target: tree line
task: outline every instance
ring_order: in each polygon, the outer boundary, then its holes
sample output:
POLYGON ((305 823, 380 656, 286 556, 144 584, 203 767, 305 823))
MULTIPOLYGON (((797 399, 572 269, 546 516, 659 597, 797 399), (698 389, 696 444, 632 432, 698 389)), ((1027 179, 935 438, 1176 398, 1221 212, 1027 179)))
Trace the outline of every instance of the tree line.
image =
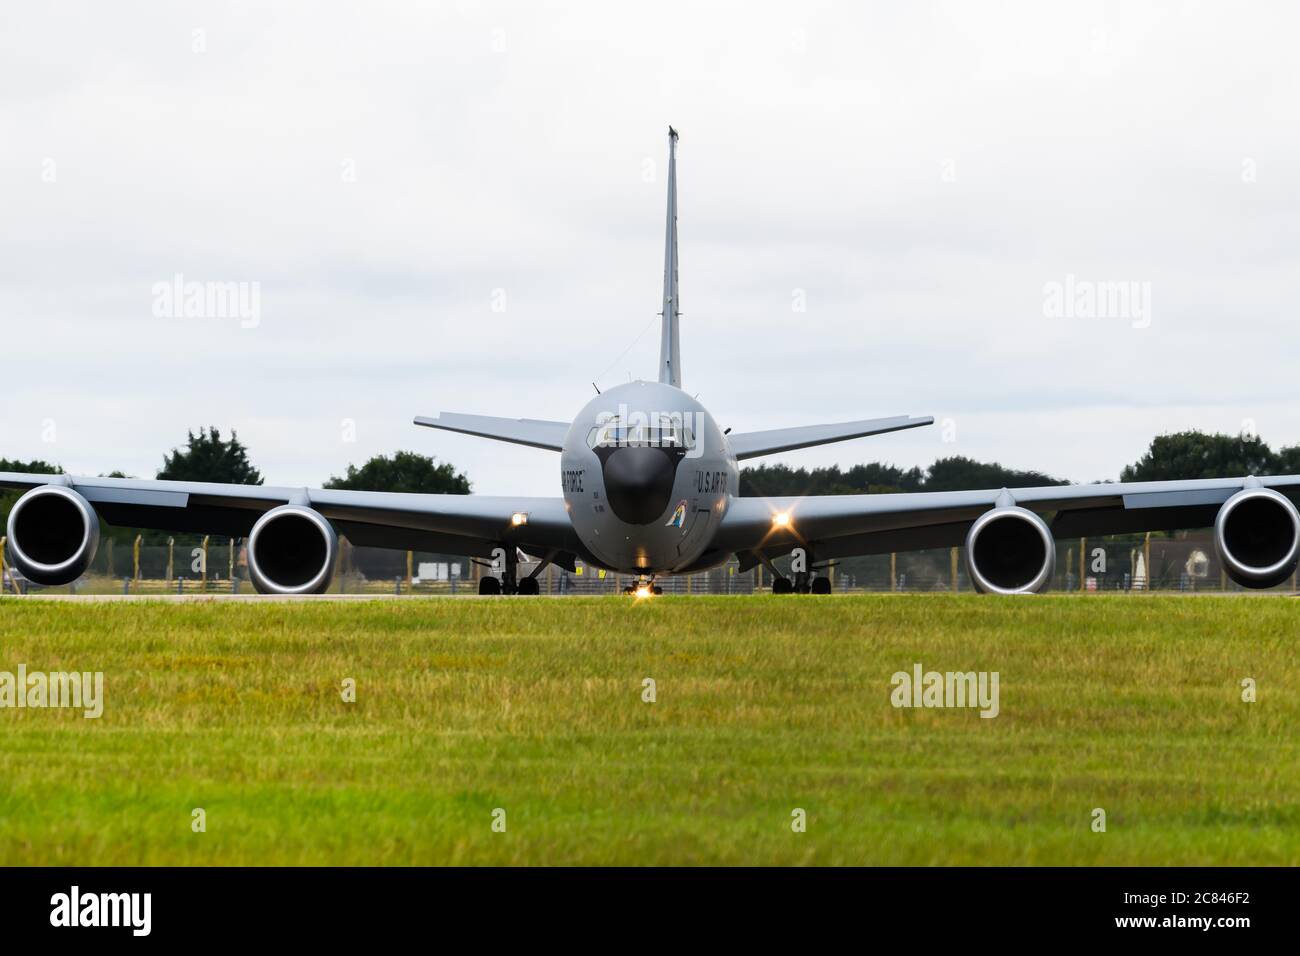
MULTIPOLYGON (((748 496, 779 496, 949 491, 1060 485, 1071 483, 1037 471, 1023 471, 959 456, 940 458, 927 468, 904 468, 882 463, 861 464, 844 469, 835 466, 809 469, 778 465, 747 467, 741 473, 741 494, 748 496)), ((1276 452, 1258 436, 1213 434, 1193 430, 1157 436, 1139 460, 1121 469, 1120 480, 1128 482, 1294 474, 1300 473, 1300 445, 1286 446, 1276 452)))
MULTIPOLYGON (((434 458, 410 451, 398 451, 391 455, 375 455, 359 467, 349 463, 343 476, 330 476, 321 486, 328 489, 340 489, 440 494, 470 494, 470 480, 448 463, 439 463, 434 458)), ((233 430, 226 439, 215 426, 188 432, 184 447, 174 448, 163 456, 163 464, 154 477, 158 479, 254 485, 263 485, 264 477, 251 463, 247 449, 233 430)), ((43 474, 63 474, 61 466, 41 460, 22 461, 0 458, 0 471, 43 474)), ((105 526, 104 533, 116 540, 133 540, 137 533, 143 534, 148 544, 164 543, 168 535, 162 532, 105 526)), ((7 522, 8 513, 22 493, 16 490, 0 493, 0 527, 7 522)), ((121 478, 131 477, 117 470, 103 476, 121 478)), ((179 541, 198 537, 193 535, 172 535, 179 541)))

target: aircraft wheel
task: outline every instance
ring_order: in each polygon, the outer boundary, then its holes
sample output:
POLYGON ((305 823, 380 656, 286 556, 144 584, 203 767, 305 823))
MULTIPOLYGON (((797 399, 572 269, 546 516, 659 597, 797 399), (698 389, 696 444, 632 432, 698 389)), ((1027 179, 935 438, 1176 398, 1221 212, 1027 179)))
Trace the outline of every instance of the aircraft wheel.
POLYGON ((811 586, 811 593, 816 594, 830 594, 832 589, 830 579, 826 577, 818 577, 813 579, 811 586))
POLYGON ((501 582, 499 578, 489 576, 485 576, 479 580, 479 595, 499 595, 501 592, 501 582))
POLYGON ((540 592, 540 586, 538 580, 532 577, 523 577, 518 584, 518 594, 523 595, 538 595, 540 592))
POLYGON ((794 588, 793 583, 787 576, 774 579, 772 586, 772 593, 776 595, 793 593, 794 588))

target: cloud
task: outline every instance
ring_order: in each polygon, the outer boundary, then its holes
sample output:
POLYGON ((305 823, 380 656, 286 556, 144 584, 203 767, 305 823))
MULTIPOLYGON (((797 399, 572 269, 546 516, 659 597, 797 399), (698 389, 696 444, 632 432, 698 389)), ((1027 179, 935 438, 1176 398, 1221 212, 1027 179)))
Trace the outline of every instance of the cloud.
POLYGON ((952 416, 957 443, 929 429, 783 456, 800 465, 882 459, 911 466, 954 452, 1083 480, 1116 476, 1156 432, 1196 425, 1233 431, 1248 416, 1273 444, 1300 442, 1300 410, 1287 391, 1297 356, 1294 222, 1300 135, 1284 116, 1297 95, 1291 8, 1145 4, 665 5, 633 11, 601 5, 408 5, 53 3, 9 11, 0 38, 0 307, 4 373, 0 444, 5 456, 54 458, 72 471, 150 474, 191 426, 237 428, 269 482, 315 484, 372 454, 410 447, 456 463, 483 493, 558 494, 555 456, 414 428, 410 417, 445 410, 566 419, 588 399, 592 387, 654 374, 662 258, 665 126, 679 130, 683 378, 724 424, 739 430, 898 413, 952 416), (220 319, 155 319, 149 289, 179 273, 196 280, 260 282, 263 318, 255 329, 220 319), (1152 283, 1152 325, 1044 317, 1043 286, 1065 278, 1152 283), (356 421, 356 442, 342 442, 342 419, 356 421))

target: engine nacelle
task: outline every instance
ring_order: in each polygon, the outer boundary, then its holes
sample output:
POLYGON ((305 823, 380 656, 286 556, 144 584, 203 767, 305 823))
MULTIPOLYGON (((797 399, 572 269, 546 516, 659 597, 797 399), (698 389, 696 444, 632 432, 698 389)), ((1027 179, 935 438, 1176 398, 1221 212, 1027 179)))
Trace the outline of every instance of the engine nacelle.
POLYGON ((301 505, 283 505, 264 513, 251 530, 247 546, 247 554, 250 577, 259 593, 286 594, 303 594, 322 593, 328 588, 334 569, 338 548, 338 537, 331 524, 315 510, 301 505))
POLYGON ((965 561, 968 573, 976 589, 983 593, 1018 594, 1042 591, 1050 584, 1056 565, 1055 542, 1047 525, 1038 515, 1024 508, 1011 506, 994 508, 977 518, 969 530, 965 544, 965 561))
POLYGON ((28 579, 41 585, 56 586, 71 583, 88 569, 96 554, 100 533, 99 519, 94 509, 84 497, 71 488, 60 485, 43 485, 28 491, 13 506, 7 522, 8 550, 11 563, 28 579))
POLYGON ((1276 491, 1256 486, 1237 492, 1220 507, 1214 526, 1214 546, 1227 574, 1237 584, 1252 588, 1268 588, 1281 583, 1295 572, 1300 554, 1300 515, 1292 502, 1276 491))

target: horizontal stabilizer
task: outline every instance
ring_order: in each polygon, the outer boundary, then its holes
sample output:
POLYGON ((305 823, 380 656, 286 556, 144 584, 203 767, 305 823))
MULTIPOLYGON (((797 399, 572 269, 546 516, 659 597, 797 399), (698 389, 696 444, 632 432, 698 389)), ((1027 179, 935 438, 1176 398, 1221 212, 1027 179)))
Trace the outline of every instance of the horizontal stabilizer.
POLYGON ((933 417, 896 416, 896 417, 804 426, 754 432, 732 434, 728 436, 729 443, 738 460, 742 460, 782 452, 928 425, 934 422, 933 417))
POLYGON ((512 419, 488 416, 452 413, 442 413, 436 417, 417 416, 413 422, 418 425, 482 437, 554 451, 561 451, 564 439, 570 427, 570 423, 527 419, 512 419))

